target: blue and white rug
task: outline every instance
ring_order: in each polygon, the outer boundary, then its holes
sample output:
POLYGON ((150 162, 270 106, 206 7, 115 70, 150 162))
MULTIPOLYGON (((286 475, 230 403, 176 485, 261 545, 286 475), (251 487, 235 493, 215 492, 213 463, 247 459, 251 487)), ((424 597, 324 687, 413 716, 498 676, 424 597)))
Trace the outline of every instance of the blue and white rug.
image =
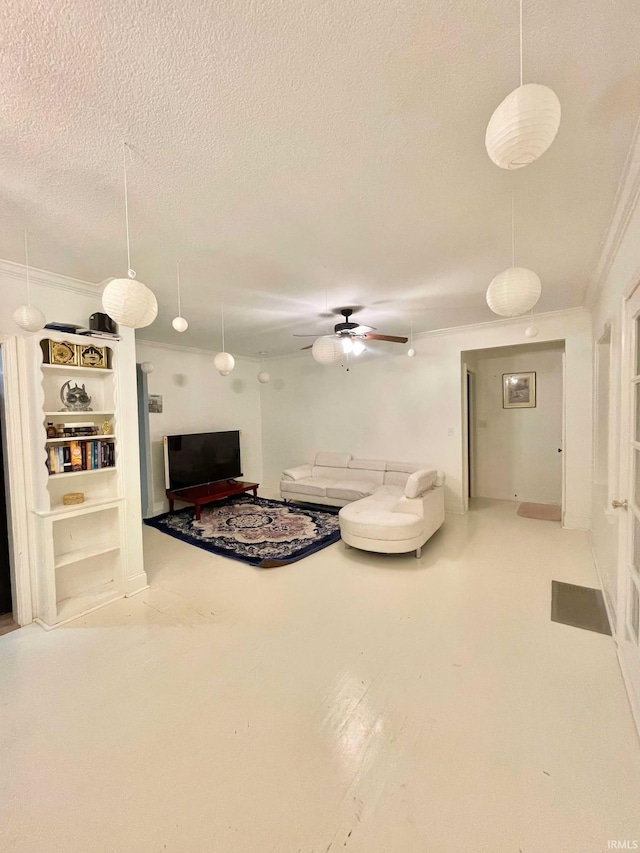
POLYGON ((216 554, 243 561, 260 568, 271 568, 297 561, 339 540, 340 536, 337 508, 311 508, 260 498, 255 502, 246 495, 203 506, 200 521, 196 521, 194 511, 191 507, 145 520, 145 523, 169 535, 216 554))

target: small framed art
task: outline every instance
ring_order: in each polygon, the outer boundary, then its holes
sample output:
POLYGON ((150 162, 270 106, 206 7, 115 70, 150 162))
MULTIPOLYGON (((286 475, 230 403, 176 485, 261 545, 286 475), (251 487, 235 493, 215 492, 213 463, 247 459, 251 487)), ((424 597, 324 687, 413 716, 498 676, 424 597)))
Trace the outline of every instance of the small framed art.
POLYGON ((503 408, 531 408, 536 407, 536 372, 517 373, 503 374, 503 408))

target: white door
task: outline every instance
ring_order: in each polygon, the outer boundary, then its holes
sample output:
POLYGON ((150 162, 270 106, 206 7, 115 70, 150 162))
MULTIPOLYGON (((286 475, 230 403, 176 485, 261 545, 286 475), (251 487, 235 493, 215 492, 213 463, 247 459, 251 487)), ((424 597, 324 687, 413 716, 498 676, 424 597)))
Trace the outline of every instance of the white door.
POLYGON ((640 287, 625 304, 622 357, 622 365, 620 483, 622 494, 612 504, 621 514, 619 549, 618 594, 616 639, 622 668, 637 724, 640 730, 640 287))

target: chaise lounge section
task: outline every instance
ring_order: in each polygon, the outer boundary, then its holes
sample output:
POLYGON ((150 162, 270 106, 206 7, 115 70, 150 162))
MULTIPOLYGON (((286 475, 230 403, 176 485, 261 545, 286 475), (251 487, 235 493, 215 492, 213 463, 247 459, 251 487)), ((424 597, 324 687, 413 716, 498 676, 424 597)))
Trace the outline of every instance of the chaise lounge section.
POLYGON ((339 518, 342 539, 346 544, 359 549, 382 553, 406 553, 414 550, 419 558, 422 546, 444 522, 444 474, 431 466, 412 463, 355 459, 349 454, 325 452, 317 453, 313 465, 301 465, 283 472, 280 487, 282 499, 341 507, 339 518))

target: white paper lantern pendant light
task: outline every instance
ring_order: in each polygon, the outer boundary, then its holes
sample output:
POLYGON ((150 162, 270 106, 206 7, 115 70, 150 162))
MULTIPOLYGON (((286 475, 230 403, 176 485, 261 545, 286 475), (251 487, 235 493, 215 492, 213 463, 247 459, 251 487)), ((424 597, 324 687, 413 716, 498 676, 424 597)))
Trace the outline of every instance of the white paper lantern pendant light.
POLYGON ((25 262, 27 293, 27 304, 19 306, 13 313, 13 319, 16 324, 25 331, 32 332, 40 331, 46 323, 46 319, 43 313, 36 307, 31 305, 30 271, 28 249, 28 240, 26 228, 24 232, 25 262))
POLYGON ((234 357, 229 353, 225 351, 225 340, 224 317, 224 305, 222 305, 221 310, 222 336, 222 351, 217 354, 214 359, 214 364, 220 375, 225 376, 229 374, 234 369, 235 363, 234 357))
POLYGON ((128 193, 126 159, 127 144, 123 142, 123 160, 125 215, 127 246, 128 272, 128 278, 120 278, 112 279, 106 286, 103 292, 102 303, 104 310, 114 321, 123 326, 131 328, 142 328, 151 324, 156 318, 158 311, 157 301, 153 292, 141 282, 135 280, 136 273, 131 267, 128 202, 128 193))
POLYGON ((338 336, 334 335, 326 335, 320 337, 315 340, 312 346, 312 355, 315 361, 323 365, 328 365, 335 364, 341 361, 344 353, 342 343, 338 336))
POLYGON ((522 0, 520 2, 520 86, 509 94, 495 110, 488 124, 485 139, 486 150, 492 161, 501 168, 510 170, 524 167, 534 162, 551 146, 558 132, 561 118, 561 107, 559 99, 553 90, 543 85, 531 83, 523 86, 522 9, 522 0))
POLYGON ((262 384, 268 384, 272 378, 268 372, 263 369, 263 360, 266 352, 262 351, 258 354, 261 356, 260 369, 257 375, 258 381, 262 384))
POLYGON ((177 277, 177 286, 178 308, 178 315, 172 321, 172 326, 176 332, 183 333, 188 329, 188 321, 182 316, 181 307, 181 290, 180 275, 179 262, 176 263, 177 277))
POLYGON ((513 200, 512 196, 512 266, 499 274, 492 280, 487 290, 486 299, 491 310, 496 314, 503 317, 514 317, 524 315, 535 306, 540 298, 542 286, 540 279, 536 273, 526 268, 515 266, 515 230, 513 200))

